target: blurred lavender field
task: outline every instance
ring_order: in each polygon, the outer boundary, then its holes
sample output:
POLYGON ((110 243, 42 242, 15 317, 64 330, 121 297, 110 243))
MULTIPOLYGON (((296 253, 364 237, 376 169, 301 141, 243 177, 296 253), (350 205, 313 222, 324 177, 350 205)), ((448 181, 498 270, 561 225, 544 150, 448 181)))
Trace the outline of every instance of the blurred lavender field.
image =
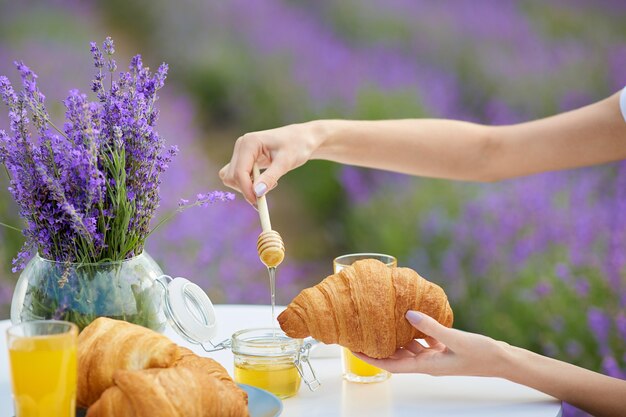
MULTIPOLYGON (((256 239, 260 230, 257 214, 242 198, 233 202, 189 210, 178 215, 152 235, 147 244, 147 249, 169 275, 187 277, 205 288, 215 302, 236 302, 267 303, 270 297, 265 268, 258 259, 256 252, 256 239)), ((90 40, 102 41, 105 36, 102 22, 95 8, 82 2, 62 1, 53 4, 42 2, 36 4, 3 5, 0 21, 8 24, 3 28, 9 32, 0 41, 0 74, 6 74, 18 87, 19 77, 13 65, 15 59, 23 60, 37 72, 42 90, 47 95, 47 105, 53 118, 62 119, 64 110, 62 102, 72 87, 89 94, 93 76, 89 45, 90 40), (12 27, 30 27, 29 30, 10 31, 12 27), (30 20, 40 20, 39 26, 30 20)), ((194 199, 196 194, 223 187, 216 175, 218 166, 209 159, 203 142, 209 138, 196 125, 196 110, 190 95, 168 81, 159 101, 160 117, 158 128, 163 137, 180 148, 180 152, 164 175, 161 188, 162 204, 154 224, 175 209, 181 198, 194 199)), ((11 259, 17 253, 22 237, 16 232, 1 228, 3 243, 0 249, 2 277, 0 281, 0 308, 3 318, 7 317, 16 274, 11 274, 11 259)), ((293 283, 295 277, 302 273, 300 266, 288 261, 280 274, 284 287, 278 301, 286 302, 298 292, 293 283)), ((0 205, 1 221, 17 226, 21 223, 3 179, 2 201, 0 205)), ((124 42, 124 36, 120 34, 116 48, 120 52, 119 65, 126 65, 139 46, 131 42, 124 42)), ((0 129, 9 129, 6 108, 1 107, 0 129)), ((153 61, 146 63, 155 68, 162 61, 153 61)))
MULTIPOLYGON (((215 173, 227 161, 235 138, 246 131, 323 117, 371 119, 413 117, 446 117, 493 124, 514 123, 579 107, 612 94, 626 84, 626 2, 619 0, 438 2, 421 0, 233 0, 225 2, 178 0, 12 2, 0 0, 0 73, 14 76, 10 63, 15 58, 25 59, 39 74, 49 101, 60 101, 71 87, 89 88, 87 43, 111 34, 126 57, 139 50, 153 67, 165 59, 170 65, 170 79, 161 100, 161 133, 182 149, 163 186, 163 213, 180 198, 220 186, 215 173)), ((340 253, 365 250, 393 253, 404 263, 445 287, 455 309, 458 327, 478 332, 621 378, 626 378, 626 163, 617 164, 482 185, 412 178, 313 161, 289 175, 271 195, 273 222, 286 240, 289 259, 279 275, 278 302, 286 303, 299 290, 329 274, 331 258, 340 253)), ((199 282, 217 301, 267 303, 265 274, 255 255, 255 239, 259 231, 255 212, 240 199, 232 203, 186 212, 153 237, 147 248, 171 275, 184 275, 199 282)), ((7 264, 21 243, 18 235, 2 230, 0 301, 8 302, 14 279, 7 264)), ((2 195, 0 220, 17 222, 7 193, 2 195)), ((566 416, 583 415, 569 407, 566 416)), ((7 126, 4 112, 0 126, 7 126)))

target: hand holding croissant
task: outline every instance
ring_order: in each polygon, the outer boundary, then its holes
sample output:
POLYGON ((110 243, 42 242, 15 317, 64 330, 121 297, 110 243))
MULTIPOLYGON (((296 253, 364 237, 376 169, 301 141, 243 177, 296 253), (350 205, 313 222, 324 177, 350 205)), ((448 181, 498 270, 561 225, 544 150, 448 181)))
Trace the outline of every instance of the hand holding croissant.
POLYGON ((409 268, 391 268, 373 258, 359 261, 335 274, 331 275, 315 286, 304 290, 295 298, 278 318, 281 327, 288 336, 296 338, 311 336, 325 343, 337 343, 355 352, 361 352, 373 358, 388 358, 398 349, 414 339, 426 336, 409 324, 405 318, 405 313, 409 310, 419 310, 432 317, 445 326, 450 327, 453 321, 453 313, 443 289, 437 285, 428 281, 409 268))

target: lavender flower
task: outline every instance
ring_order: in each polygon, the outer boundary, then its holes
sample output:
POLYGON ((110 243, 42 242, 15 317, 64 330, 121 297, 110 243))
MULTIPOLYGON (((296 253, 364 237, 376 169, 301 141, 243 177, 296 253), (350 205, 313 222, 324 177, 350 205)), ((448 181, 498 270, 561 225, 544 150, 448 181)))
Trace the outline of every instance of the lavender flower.
POLYGON ((537 284, 534 289, 535 294, 540 298, 544 298, 552 292, 552 286, 549 282, 543 281, 537 284))
POLYGON ((601 347, 606 345, 608 341, 609 334, 611 326, 611 322, 609 318, 603 311, 596 308, 590 308, 587 313, 588 321, 589 326, 592 331, 592 333, 601 347))
MULTIPOLYGON (((14 271, 22 269, 32 250, 36 249, 42 256, 56 261, 96 263, 101 260, 123 260, 142 252, 145 240, 152 232, 150 222, 159 206, 161 177, 179 150, 175 145, 167 148, 156 130, 158 92, 164 85, 168 67, 163 63, 154 75, 144 66, 140 54, 132 58, 128 71, 114 77, 117 65, 113 57, 115 50, 112 38, 107 38, 100 49, 96 43, 90 43, 96 71, 92 85, 99 102, 91 102, 77 90, 71 90, 64 103, 66 121, 60 129, 51 120, 45 106, 45 97, 38 88, 36 74, 22 62, 14 62, 22 78, 22 91, 17 95, 7 77, 0 77, 0 95, 9 109, 10 133, 0 131, 0 159, 10 176, 10 191, 20 207, 20 216, 25 219, 27 226, 23 232, 27 240, 14 261, 14 271), (104 87, 108 75, 110 88, 104 87), (35 132, 37 140, 31 138, 35 132)), ((177 212, 192 206, 206 206, 213 202, 232 200, 233 194, 216 191, 199 195, 195 203, 179 207, 177 212)))

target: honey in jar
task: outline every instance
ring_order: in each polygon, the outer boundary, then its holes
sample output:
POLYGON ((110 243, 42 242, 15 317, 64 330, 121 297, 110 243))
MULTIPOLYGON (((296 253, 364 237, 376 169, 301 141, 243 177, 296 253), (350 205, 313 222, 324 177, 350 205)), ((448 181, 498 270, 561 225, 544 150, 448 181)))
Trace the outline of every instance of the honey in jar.
POLYGON ((248 361, 245 360, 235 361, 234 375, 237 382, 257 387, 271 392, 280 398, 287 398, 296 394, 300 388, 301 378, 294 363, 265 363, 256 360, 248 361))
MULTIPOLYGON (((312 372, 308 360, 308 347, 303 347, 303 340, 289 338, 279 329, 267 328, 242 330, 233 334, 231 347, 234 357, 234 377, 236 382, 253 386, 266 390, 283 399, 294 396, 300 388, 303 371, 302 364, 307 364, 312 372)), ((312 380, 306 380, 307 385, 319 383, 313 374, 312 380)))

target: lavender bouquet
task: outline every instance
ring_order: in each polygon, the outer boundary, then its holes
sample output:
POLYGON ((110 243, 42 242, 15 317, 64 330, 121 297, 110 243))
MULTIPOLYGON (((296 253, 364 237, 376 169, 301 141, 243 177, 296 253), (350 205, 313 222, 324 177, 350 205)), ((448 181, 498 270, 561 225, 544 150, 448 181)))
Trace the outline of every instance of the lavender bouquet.
MULTIPOLYGON (((163 319, 160 315, 160 293, 152 283, 161 273, 157 264, 142 250, 149 235, 176 212, 165 217, 162 222, 151 228, 151 221, 160 202, 159 189, 161 176, 179 150, 174 146, 168 148, 156 130, 158 91, 163 87, 168 68, 164 62, 153 74, 144 66, 140 54, 132 58, 128 71, 117 73, 113 41, 108 37, 100 48, 93 42, 91 46, 96 72, 91 88, 98 100, 92 102, 77 90, 72 90, 64 102, 66 120, 62 128, 53 123, 45 107, 45 97, 37 86, 37 75, 21 62, 15 64, 21 76, 23 90, 16 94, 7 77, 0 76, 0 93, 9 110, 10 132, 0 131, 0 158, 10 179, 9 190, 17 203, 20 215, 26 221, 24 246, 14 260, 14 272, 23 270, 14 295, 11 317, 15 321, 37 318, 54 318, 71 320, 83 327, 97 317, 103 315, 120 318, 153 328, 161 327, 163 319)), ((215 201, 234 199, 232 194, 215 191, 197 195, 195 201, 181 200, 177 212, 193 206, 205 206, 215 201)))

